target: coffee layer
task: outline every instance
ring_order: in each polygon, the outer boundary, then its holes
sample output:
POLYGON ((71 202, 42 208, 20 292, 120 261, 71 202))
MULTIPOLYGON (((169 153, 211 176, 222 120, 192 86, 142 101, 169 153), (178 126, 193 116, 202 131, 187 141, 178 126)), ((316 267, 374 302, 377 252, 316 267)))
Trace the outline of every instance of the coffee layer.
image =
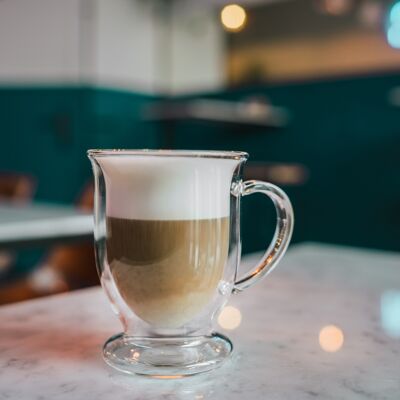
POLYGON ((190 321, 212 300, 223 273, 228 254, 229 238, 229 218, 222 218, 201 220, 163 221, 131 220, 108 217, 107 222, 107 257, 115 283, 123 299, 138 316, 155 327, 177 328, 190 321))
POLYGON ((240 161, 229 159, 170 157, 154 157, 138 156, 132 157, 110 156, 98 159, 104 175, 106 184, 106 212, 109 217, 132 219, 153 220, 183 220, 221 218, 229 215, 230 197, 230 188, 233 172, 240 161))

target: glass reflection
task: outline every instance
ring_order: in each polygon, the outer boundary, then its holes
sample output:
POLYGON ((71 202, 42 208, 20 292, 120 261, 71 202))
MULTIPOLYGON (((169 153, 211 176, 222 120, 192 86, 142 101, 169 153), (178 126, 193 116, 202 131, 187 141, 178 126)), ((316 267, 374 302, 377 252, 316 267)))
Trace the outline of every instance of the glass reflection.
MULTIPOLYGON (((215 393, 215 381, 206 378, 201 375, 191 377, 190 380, 182 379, 184 376, 165 376, 161 379, 153 380, 155 379, 132 379, 132 377, 114 372, 110 372, 111 381, 119 392, 126 394, 127 398, 134 393, 145 393, 144 398, 149 398, 153 399, 157 398, 180 400, 193 400, 212 399, 216 398, 215 393)), ((225 377, 217 374, 218 380, 220 384, 225 382, 225 377)))
POLYGON ((231 306, 226 306, 222 311, 218 318, 218 323, 223 329, 232 330, 236 329, 241 324, 242 316, 240 310, 235 307, 231 306))
POLYGON ((319 342, 320 346, 324 351, 332 353, 338 351, 342 348, 344 341, 344 335, 342 330, 338 327, 334 325, 329 325, 322 328, 319 333, 319 342))
POLYGON ((395 338, 400 338, 400 290, 391 290, 383 293, 381 297, 381 324, 383 329, 388 336, 395 338))

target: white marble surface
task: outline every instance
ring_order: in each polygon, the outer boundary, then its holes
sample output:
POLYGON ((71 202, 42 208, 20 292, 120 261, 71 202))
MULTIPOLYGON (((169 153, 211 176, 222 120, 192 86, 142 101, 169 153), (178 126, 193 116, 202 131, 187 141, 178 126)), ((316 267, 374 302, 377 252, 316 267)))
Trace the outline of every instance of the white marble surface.
MULTIPOLYGON (((106 338, 120 329, 119 323, 112 313, 102 292, 97 288, 9 306, 0 308, 0 399, 50 399, 54 400, 75 399, 130 399, 270 399, 298 400, 307 399, 400 399, 400 254, 387 253, 311 244, 293 246, 280 266, 268 279, 232 299, 231 304, 242 312, 241 324, 237 329, 225 332, 234 341, 235 353, 233 359, 217 371, 181 380, 165 381, 121 375, 106 366, 101 357, 101 347, 106 338), (344 346, 336 352, 325 352, 319 344, 319 332, 324 326, 333 324, 344 332, 344 346)), ((253 261, 248 256, 243 264, 253 261)))

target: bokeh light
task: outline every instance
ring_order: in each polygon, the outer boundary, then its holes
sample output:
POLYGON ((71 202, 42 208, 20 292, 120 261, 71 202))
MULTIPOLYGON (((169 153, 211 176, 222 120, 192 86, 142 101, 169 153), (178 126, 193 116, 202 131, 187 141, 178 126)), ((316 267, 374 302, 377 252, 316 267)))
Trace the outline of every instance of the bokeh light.
POLYGON ((390 24, 398 24, 400 21, 400 3, 395 3, 392 7, 389 14, 389 20, 390 24))
POLYGON ((400 26, 394 25, 388 28, 387 37, 388 42, 391 47, 396 48, 400 48, 400 26))
POLYGON ((235 307, 231 306, 226 306, 222 311, 218 318, 218 323, 223 329, 232 330, 236 329, 240 324, 242 319, 242 316, 240 310, 235 307))
POLYGON ((344 335, 342 330, 338 327, 334 325, 329 325, 322 328, 319 333, 319 343, 321 347, 324 351, 333 353, 338 351, 342 348, 344 341, 344 335))
POLYGON ((364 26, 378 29, 380 26, 383 18, 384 12, 384 8, 382 3, 377 0, 366 0, 359 6, 358 11, 358 17, 360 21, 364 26))
POLYGON ((400 2, 396 2, 391 8, 389 12, 387 31, 387 40, 390 46, 397 49, 400 48, 400 2))
POLYGON ((391 290, 383 293, 381 299, 381 321, 382 327, 386 334, 391 337, 396 338, 400 338, 400 291, 396 290, 391 290))
POLYGON ((353 0, 319 0, 317 4, 317 6, 322 13, 328 14, 332 15, 337 16, 345 14, 349 12, 353 6, 353 0))
POLYGON ((237 32, 243 29, 245 25, 247 18, 246 12, 243 7, 236 4, 231 4, 224 7, 221 12, 221 20, 222 24, 226 30, 233 32, 237 32))

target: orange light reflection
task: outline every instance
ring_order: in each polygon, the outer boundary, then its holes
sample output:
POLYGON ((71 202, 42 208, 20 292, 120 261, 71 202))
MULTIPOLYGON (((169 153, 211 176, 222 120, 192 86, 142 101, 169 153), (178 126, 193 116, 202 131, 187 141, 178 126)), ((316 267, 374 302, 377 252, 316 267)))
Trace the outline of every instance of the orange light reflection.
POLYGON ((319 333, 319 342, 320 346, 324 351, 332 353, 338 351, 342 348, 344 341, 344 335, 342 330, 338 327, 334 325, 329 325, 322 328, 319 333))

